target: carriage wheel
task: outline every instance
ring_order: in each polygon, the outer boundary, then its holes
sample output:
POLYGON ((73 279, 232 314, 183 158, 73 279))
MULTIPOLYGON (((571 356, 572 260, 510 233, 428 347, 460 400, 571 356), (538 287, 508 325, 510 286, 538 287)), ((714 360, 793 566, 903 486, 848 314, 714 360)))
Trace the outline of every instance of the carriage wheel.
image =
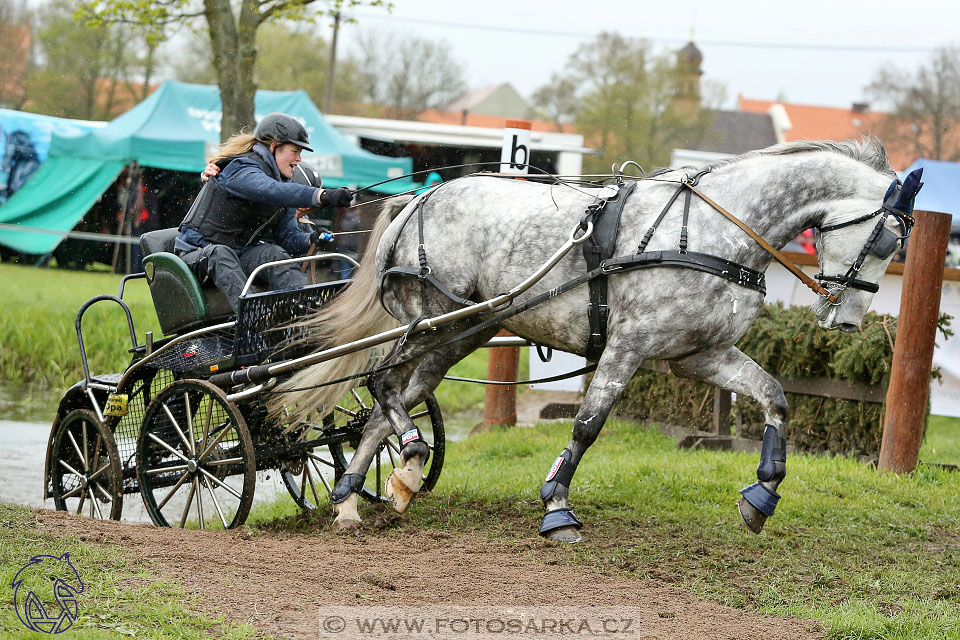
POLYGON ((54 439, 51 476, 54 502, 57 510, 68 511, 93 518, 119 520, 122 512, 123 495, 121 489, 122 474, 116 443, 112 432, 103 425, 92 411, 85 409, 77 409, 68 413, 58 426, 54 439))
POLYGON ((219 388, 201 380, 186 380, 172 383, 160 392, 147 408, 137 444, 137 472, 141 495, 152 520, 156 525, 198 528, 234 528, 244 523, 253 501, 256 469, 252 440, 242 414, 219 388))
MULTIPOLYGON (((332 491, 332 484, 338 473, 334 459, 327 446, 320 446, 305 451, 303 455, 297 459, 284 461, 280 469, 280 475, 287 490, 296 504, 305 511, 312 511, 332 491)), ((322 437, 322 431, 316 428, 312 428, 302 435, 302 440, 310 440, 322 437)))
MULTIPOLYGON (((362 430, 372 411, 374 404, 367 389, 355 389, 324 420, 325 427, 335 426, 348 426, 351 435, 348 439, 330 445, 329 449, 336 467, 336 480, 344 473, 356 447, 359 443, 362 430)), ((431 393, 425 401, 409 413, 430 447, 430 457, 424 470, 422 490, 431 491, 438 481, 442 469, 445 450, 445 433, 439 403, 431 393)), ((400 466, 400 449, 399 438, 394 434, 382 440, 368 472, 365 483, 360 493, 362 497, 371 502, 389 502, 384 493, 384 483, 395 467, 400 466)))

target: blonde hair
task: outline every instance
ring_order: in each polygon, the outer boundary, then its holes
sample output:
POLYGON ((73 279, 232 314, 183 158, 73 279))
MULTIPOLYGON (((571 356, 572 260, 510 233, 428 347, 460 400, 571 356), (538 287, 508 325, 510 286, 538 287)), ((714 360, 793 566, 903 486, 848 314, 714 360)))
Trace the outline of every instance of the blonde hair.
MULTIPOLYGON (((220 144, 216 153, 207 160, 210 163, 216 163, 221 160, 231 157, 237 156, 252 150, 254 146, 258 141, 254 135, 242 130, 232 136, 226 141, 220 144)), ((269 145, 271 141, 267 141, 263 143, 269 145)))

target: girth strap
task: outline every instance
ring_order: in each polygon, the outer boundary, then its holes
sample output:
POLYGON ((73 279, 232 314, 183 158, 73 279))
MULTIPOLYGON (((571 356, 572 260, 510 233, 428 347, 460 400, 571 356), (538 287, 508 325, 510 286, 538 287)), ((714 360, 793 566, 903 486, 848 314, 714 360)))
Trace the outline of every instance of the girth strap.
POLYGON ((677 267, 693 269, 711 274, 726 279, 746 288, 766 294, 764 273, 719 257, 692 251, 652 251, 638 254, 623 256, 605 261, 601 266, 601 272, 605 274, 618 273, 638 269, 656 267, 677 267))
MULTIPOLYGON (((588 271, 592 272, 600 267, 603 262, 613 256, 622 213, 626 202, 636 185, 636 181, 628 181, 619 187, 617 194, 606 201, 593 220, 594 228, 593 235, 582 245, 588 271)), ((605 346, 609 313, 607 278, 602 271, 598 276, 589 281, 590 303, 588 309, 588 314, 590 329, 586 355, 588 360, 597 361, 605 346)))

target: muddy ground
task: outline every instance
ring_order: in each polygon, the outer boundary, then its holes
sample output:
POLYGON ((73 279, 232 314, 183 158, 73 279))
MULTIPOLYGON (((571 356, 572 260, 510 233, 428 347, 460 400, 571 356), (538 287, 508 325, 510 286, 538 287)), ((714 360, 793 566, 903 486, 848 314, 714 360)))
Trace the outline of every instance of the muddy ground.
MULTIPOLYGON (((252 623, 262 634, 286 638, 352 637, 349 631, 333 635, 319 629, 319 610, 332 606, 488 606, 521 607, 529 606, 602 607, 604 613, 633 619, 632 635, 620 633, 608 637, 732 640, 761 638, 791 640, 823 638, 816 621, 766 617, 700 599, 667 584, 575 565, 561 546, 536 538, 506 542, 401 524, 386 538, 370 533, 340 537, 327 528, 302 533, 237 530, 228 532, 188 531, 109 521, 95 521, 58 512, 35 510, 37 527, 57 535, 78 536, 86 542, 120 547, 128 558, 144 566, 151 574, 174 580, 186 589, 201 595, 201 607, 214 615, 225 614, 234 621, 252 623)), ((500 637, 552 637, 542 634, 528 636, 500 633, 500 637)))

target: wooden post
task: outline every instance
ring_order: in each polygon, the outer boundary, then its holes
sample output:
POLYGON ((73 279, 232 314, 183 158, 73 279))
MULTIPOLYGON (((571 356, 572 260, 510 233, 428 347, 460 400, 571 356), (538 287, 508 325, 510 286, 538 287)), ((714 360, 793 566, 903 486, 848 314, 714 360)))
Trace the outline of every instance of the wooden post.
POLYGON ((714 392, 713 429, 714 434, 723 436, 727 436, 731 435, 730 422, 730 417, 732 401, 731 392, 716 386, 714 392))
POLYGON ((909 243, 904 271, 901 301, 890 382, 886 397, 885 423, 878 465, 878 469, 900 473, 911 472, 917 466, 926 417, 933 354, 941 293, 944 264, 952 217, 948 214, 917 210, 915 228, 909 243))
MULTIPOLYGON (((485 405, 483 421, 483 426, 494 425, 516 425, 516 386, 488 385, 485 390, 485 405)), ((516 347, 497 347, 488 349, 488 379, 496 381, 516 381, 518 377, 520 348, 516 347)), ((501 336, 513 336, 509 331, 502 330, 496 335, 501 336)))

